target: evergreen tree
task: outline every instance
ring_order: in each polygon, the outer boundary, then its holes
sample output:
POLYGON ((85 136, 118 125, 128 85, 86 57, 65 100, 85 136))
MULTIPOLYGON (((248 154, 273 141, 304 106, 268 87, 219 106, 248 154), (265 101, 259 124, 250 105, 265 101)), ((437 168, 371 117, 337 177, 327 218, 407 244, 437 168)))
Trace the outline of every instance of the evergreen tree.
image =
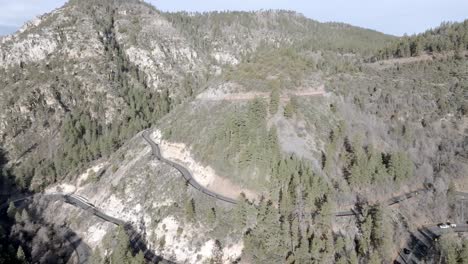
POLYGON ((283 113, 286 118, 292 118, 295 112, 295 108, 294 104, 291 99, 285 106, 284 109, 284 113, 283 113))
POLYGON ((361 235, 358 241, 359 241, 359 252, 361 256, 369 255, 368 254, 371 248, 371 242, 372 244, 371 237, 373 225, 373 222, 371 214, 367 214, 367 215, 364 220, 360 223, 360 227, 361 235))
POLYGON ((25 254, 23 248, 20 246, 19 245, 17 252, 16 257, 18 261, 18 263, 22 264, 26 264, 27 262, 25 254))
POLYGON ((468 264, 468 239, 465 239, 463 242, 463 244, 462 248, 460 252, 459 261, 462 264, 468 264))
POLYGON ((17 210, 13 202, 10 202, 8 207, 7 212, 8 218, 9 216, 12 220, 14 218, 17 211, 17 210))
POLYGON ((410 179, 413 175, 413 164, 406 154, 402 152, 398 152, 391 155, 391 156, 389 164, 389 174, 393 177, 395 182, 400 183, 405 180, 410 179))
POLYGON ((438 241, 438 247, 442 257, 445 263, 450 264, 456 264, 457 262, 457 246, 454 240, 448 235, 442 235, 438 241))
POLYGON ((116 239, 116 243, 115 247, 114 247, 110 258, 112 263, 129 263, 129 259, 128 256, 130 245, 129 238, 123 229, 123 228, 119 227, 117 231, 116 239))
POLYGON ((141 251, 139 251, 138 254, 135 255, 132 259, 132 260, 130 264, 144 264, 146 263, 143 252, 141 251))
POLYGON ((208 217, 208 222, 213 225, 216 221, 216 213, 215 208, 210 208, 208 212, 207 219, 208 217))
POLYGON ((392 239, 393 235, 392 232, 392 228, 385 213, 385 208, 378 206, 373 209, 373 227, 371 236, 374 243, 374 248, 380 253, 382 257, 385 261, 389 261, 392 256, 392 239))
POLYGON ((239 227, 241 229, 245 228, 247 224, 247 201, 244 193, 241 193, 241 195, 239 201, 236 205, 234 214, 235 218, 235 222, 239 227))
POLYGON ((275 86, 274 88, 273 86, 270 96, 270 102, 269 109, 271 115, 275 114, 278 110, 279 102, 280 100, 279 87, 275 86))
POLYGON ((191 199, 187 199, 185 205, 185 209, 186 219, 191 222, 192 221, 194 221, 195 217, 195 203, 192 197, 191 199))
POLYGON ((222 246, 220 241, 216 239, 214 243, 214 244, 211 261, 210 260, 210 264, 222 264, 223 262, 223 255, 222 246))
POLYGON ((101 255, 101 251, 98 246, 93 252, 90 259, 90 263, 93 264, 101 264, 105 261, 104 260, 101 255))
POLYGON ((369 262, 367 263, 372 264, 379 264, 383 263, 380 257, 378 252, 377 251, 373 251, 371 255, 370 254, 369 262))

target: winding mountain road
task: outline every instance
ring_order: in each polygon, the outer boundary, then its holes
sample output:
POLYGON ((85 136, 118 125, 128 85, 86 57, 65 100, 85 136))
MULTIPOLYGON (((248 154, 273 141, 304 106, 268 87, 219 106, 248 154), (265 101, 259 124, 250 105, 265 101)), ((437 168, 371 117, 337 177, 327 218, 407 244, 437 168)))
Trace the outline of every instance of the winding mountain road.
MULTIPOLYGON (((83 242, 81 238, 76 235, 72 230, 68 230, 65 236, 65 238, 73 248, 76 254, 78 264, 84 264, 88 263, 89 258, 91 255, 91 249, 83 242)), ((7 202, 0 205, 0 210, 3 210, 8 207, 10 203, 13 203, 16 207, 21 203, 32 199, 36 196, 40 195, 55 200, 62 199, 66 196, 62 194, 57 194, 29 194, 19 197, 17 197, 7 202)))
MULTIPOLYGON (((23 197, 19 197, 1 205, 0 210, 6 209, 11 201, 16 205, 20 203, 31 199, 35 196, 41 196, 57 200, 62 200, 76 207, 89 212, 107 222, 113 223, 118 226, 122 226, 130 239, 130 244, 134 253, 143 252, 145 259, 150 263, 160 263, 164 264, 173 262, 166 260, 152 252, 147 246, 143 236, 138 233, 132 226, 131 224, 120 219, 108 215, 101 210, 85 200, 81 196, 70 194, 53 193, 51 194, 43 194, 27 195, 23 197)), ((80 264, 84 264, 89 262, 89 258, 91 255, 91 249, 79 238, 74 234, 66 238, 74 248, 80 264)))
POLYGON ((150 144, 152 150, 152 154, 159 160, 165 163, 179 171, 183 178, 187 181, 189 185, 201 192, 207 195, 222 201, 233 204, 237 204, 237 200, 227 197, 212 191, 203 186, 194 179, 192 173, 188 169, 181 165, 165 158, 162 156, 161 151, 158 144, 153 141, 150 136, 148 130, 146 130, 142 133, 142 137, 150 144))
MULTIPOLYGON (((431 190, 431 188, 421 188, 414 191, 409 192, 401 195, 390 198, 382 203, 382 205, 389 206, 390 206, 394 205, 411 198, 431 190)), ((350 209, 352 210, 336 212, 335 215, 336 217, 340 217, 353 216, 358 214, 358 212, 354 209, 350 209)))
MULTIPOLYGON (((160 146, 152 140, 149 134, 149 129, 142 132, 142 136, 147 143, 151 146, 152 151, 152 155, 156 157, 159 160, 165 163, 179 171, 182 176, 192 187, 205 194, 219 200, 233 204, 237 204, 237 200, 227 197, 212 191, 203 186, 195 180, 191 172, 186 168, 182 165, 167 159, 162 156, 160 146)), ((384 202, 385 205, 390 206, 411 198, 420 194, 420 193, 427 192, 431 188, 420 188, 420 189, 397 196, 391 198, 384 202)), ((336 212, 334 216, 339 217, 353 216, 358 214, 357 210, 352 209, 347 211, 336 212)))
MULTIPOLYGON (((145 238, 135 230, 130 223, 108 215, 81 196, 72 194, 51 193, 53 194, 27 194, 20 197, 13 198, 7 203, 0 205, 0 210, 5 209, 11 201, 15 204, 31 199, 37 195, 45 196, 56 199, 61 199, 74 206, 87 211, 107 222, 123 227, 129 237, 131 246, 134 253, 143 252, 145 259, 151 263, 173 263, 153 253, 146 245, 145 238)), ((232 204, 237 204, 237 200, 222 195, 212 191, 203 186, 194 179, 192 174, 188 169, 181 165, 163 157, 158 144, 153 141, 150 136, 148 130, 144 130, 142 134, 143 139, 151 146, 153 156, 177 170, 181 175, 192 187, 205 194, 216 199, 232 204)), ((66 238, 73 245, 80 264, 88 262, 91 252, 88 246, 79 238, 75 236, 66 238)), ((418 242, 415 248, 419 247, 421 242, 425 246, 446 231, 441 229, 436 225, 423 227, 419 232, 424 236, 418 242)), ((391 206, 430 190, 432 188, 421 188, 414 191, 390 198, 383 204, 387 206, 391 206)), ((402 248, 399 254, 397 262, 402 263, 412 263, 414 256, 413 252, 406 257, 402 248)), ((336 212, 334 216, 341 217, 354 216, 360 214, 356 210, 352 209, 348 211, 336 212)), ((468 225, 464 224, 460 224, 455 228, 451 228, 451 231, 460 232, 468 232, 468 225)), ((468 197, 468 193, 457 192, 457 196, 468 197)))

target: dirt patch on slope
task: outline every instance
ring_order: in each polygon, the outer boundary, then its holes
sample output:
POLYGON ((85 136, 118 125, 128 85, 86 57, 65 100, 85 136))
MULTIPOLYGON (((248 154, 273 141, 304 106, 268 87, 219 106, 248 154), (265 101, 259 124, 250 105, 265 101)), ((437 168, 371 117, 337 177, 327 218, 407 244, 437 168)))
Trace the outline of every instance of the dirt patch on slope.
MULTIPOLYGON (((227 90, 220 89, 215 91, 213 90, 208 90, 204 92, 197 96, 196 100, 211 101, 243 101, 257 99, 255 98, 267 99, 271 96, 269 92, 234 92, 227 90)), ((297 90, 286 91, 280 95, 280 101, 289 101, 291 97, 296 96, 302 96, 300 97, 309 96, 322 96, 326 94, 325 88, 323 84, 316 87, 312 87, 304 88, 297 90)))
POLYGON ((190 171, 197 182, 212 191, 237 200, 242 192, 251 200, 258 199, 258 194, 252 190, 244 188, 234 183, 228 178, 218 175, 212 167, 208 166, 203 166, 194 159, 188 147, 182 143, 169 142, 161 139, 161 134, 159 130, 157 130, 151 135, 160 146, 163 157, 185 166, 190 171))

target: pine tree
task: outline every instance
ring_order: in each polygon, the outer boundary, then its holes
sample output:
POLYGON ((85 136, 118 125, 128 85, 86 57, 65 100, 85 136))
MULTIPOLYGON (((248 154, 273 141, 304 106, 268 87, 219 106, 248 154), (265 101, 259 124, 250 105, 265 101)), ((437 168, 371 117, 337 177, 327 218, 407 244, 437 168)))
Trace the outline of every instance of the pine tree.
POLYGON ((239 201, 236 206, 234 210, 235 212, 234 214, 235 218, 235 222, 239 227, 241 229, 245 228, 247 224, 247 201, 244 193, 241 193, 241 195, 239 201))
POLYGON ((112 253, 110 258, 111 258, 112 263, 128 263, 129 259, 128 256, 130 245, 129 238, 127 234, 125 232, 122 227, 119 227, 117 231, 116 240, 117 243, 113 249, 112 253))
POLYGON ((222 264, 223 262, 223 255, 222 246, 220 241, 216 239, 214 243, 212 255, 212 260, 211 258, 210 264, 222 264))
POLYGON ((185 209, 186 219, 189 221, 194 221, 195 215, 195 204, 193 198, 186 200, 185 209))
POLYGON ((372 264, 379 264, 383 263, 377 251, 373 251, 371 255, 370 254, 369 262, 367 263, 372 264))
POLYGON ((443 235, 439 240, 439 244, 438 244, 442 257, 443 258, 445 263, 450 264, 456 264, 457 262, 457 247, 456 243, 452 239, 452 238, 446 235, 443 235))
POLYGON ((389 164, 389 173, 392 177, 393 175, 394 180, 396 183, 400 183, 404 181, 405 180, 410 179, 413 175, 413 164, 412 162, 405 153, 401 152, 397 152, 392 155, 391 156, 389 164))
POLYGON ((208 217, 208 222, 213 225, 216 221, 216 213, 215 208, 210 208, 208 212, 207 219, 208 217))
POLYGON ((374 243, 374 248, 379 251, 384 260, 390 260, 392 253, 392 239, 393 235, 392 232, 392 228, 385 213, 385 209, 379 206, 373 209, 373 226, 371 238, 374 243))
POLYGON ((468 239, 466 239, 463 241, 463 245, 461 250, 460 253, 459 259, 461 264, 468 264, 468 239))
POLYGON ((284 114, 283 112, 284 117, 288 118, 292 118, 294 114, 295 110, 295 107, 291 99, 285 106, 284 109, 284 114))
POLYGON ((279 102, 280 100, 279 87, 273 87, 270 96, 270 103, 269 108, 270 114, 274 115, 278 110, 279 102))
POLYGON ((101 252, 98 246, 93 252, 92 256, 91 254, 90 263, 93 264, 101 264, 103 263, 103 259, 101 255, 101 252))
POLYGON ((17 210, 13 202, 10 202, 7 210, 7 215, 12 219, 14 218, 17 210))
POLYGON ((359 262, 358 257, 355 250, 352 250, 350 253, 349 260, 349 264, 358 264, 359 262))
POLYGON ((361 256, 367 255, 369 252, 371 248, 371 237, 373 225, 372 215, 368 214, 363 222, 360 223, 360 227, 361 235, 359 239, 359 252, 361 256))
POLYGON ((301 236, 299 246, 295 252, 295 258, 298 264, 299 263, 307 263, 311 258, 310 254, 309 253, 309 242, 306 236, 301 236))
POLYGON ((144 264, 146 263, 143 252, 141 251, 139 251, 138 254, 135 255, 132 259, 132 260, 130 264, 144 264))
POLYGON ((19 245, 17 252, 16 257, 18 261, 18 263, 22 264, 26 264, 27 262, 25 254, 23 248, 20 246, 19 245))

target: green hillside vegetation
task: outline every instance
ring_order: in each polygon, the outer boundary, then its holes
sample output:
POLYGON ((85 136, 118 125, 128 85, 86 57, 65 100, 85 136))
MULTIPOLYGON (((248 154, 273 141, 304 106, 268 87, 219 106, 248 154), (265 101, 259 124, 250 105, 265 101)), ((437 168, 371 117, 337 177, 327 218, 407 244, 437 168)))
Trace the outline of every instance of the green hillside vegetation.
POLYGON ((307 74, 312 73, 317 67, 317 63, 314 59, 309 57, 304 54, 298 54, 293 47, 277 49, 265 46, 258 49, 258 51, 247 58, 241 64, 226 71, 224 79, 228 81, 234 81, 241 84, 245 87, 254 87, 259 90, 264 90, 269 91, 274 86, 289 89, 287 88, 298 87, 307 74))
POLYGON ((198 159, 211 166, 222 175, 229 176, 239 183, 257 188, 264 189, 265 181, 271 176, 271 167, 277 163, 280 155, 275 128, 267 129, 267 103, 259 98, 244 105, 238 105, 234 103, 227 107, 218 108, 215 115, 209 113, 214 109, 193 105, 177 110, 171 117, 162 119, 161 126, 165 128, 164 133, 165 139, 178 142, 191 142, 192 151, 198 159), (187 107, 193 107, 194 111, 187 115, 187 107), (255 175, 254 178, 245 179, 244 174, 255 175), (203 136, 199 138, 201 132, 203 136))
MULTIPOLYGON (((324 171, 330 176, 339 175, 355 190, 365 188, 370 183, 383 190, 398 190, 403 183, 430 181, 432 177, 448 180, 465 178, 464 167, 459 163, 467 158, 466 144, 461 143, 467 135, 462 128, 466 118, 468 106, 464 98, 468 87, 468 67, 467 60, 459 60, 453 55, 448 58, 393 66, 385 69, 376 69, 366 66, 358 76, 340 75, 330 81, 329 88, 348 99, 346 103, 338 103, 336 107, 338 112, 347 113, 345 118, 331 128, 323 162, 324 171), (358 121, 357 116, 365 122, 358 121)), ((338 184, 343 186, 342 179, 337 179, 338 184)), ((344 191, 347 187, 341 187, 344 191)))
POLYGON ((367 54, 382 47, 395 38, 378 32, 341 23, 321 23, 292 11, 278 10, 269 10, 260 12, 240 12, 236 11, 224 12, 189 13, 185 12, 169 13, 162 14, 193 41, 194 46, 206 51, 221 45, 231 45, 240 42, 246 49, 245 55, 249 53, 260 40, 257 35, 263 36, 270 34, 273 39, 273 43, 278 42, 283 45, 293 42, 299 43, 312 51, 322 51, 326 50, 367 54), (210 42, 206 39, 216 39, 218 44, 210 42), (249 43, 241 43, 248 40, 249 43))
POLYGON ((102 243, 101 248, 96 248, 93 253, 90 260, 91 264, 111 263, 134 264, 142 264, 147 263, 142 252, 135 254, 132 253, 130 245, 130 239, 123 229, 124 228, 119 227, 114 233, 107 234, 104 238, 102 243), (104 249, 112 252, 103 258, 100 252, 104 249))
POLYGON ((460 54, 468 49, 468 19, 462 22, 456 23, 443 22, 439 27, 432 29, 420 34, 414 35, 409 37, 407 36, 395 41, 391 44, 383 49, 379 50, 373 59, 374 60, 379 60, 393 58, 397 58, 417 56, 426 53, 430 53, 455 51, 457 58, 458 58, 464 55, 460 54))
MULTIPOLYGON (((392 257, 392 250, 393 232, 384 208, 377 206, 364 208, 359 216, 359 224, 360 234, 354 238, 348 238, 332 232, 331 225, 335 206, 334 202, 334 192, 324 178, 315 174, 307 161, 291 156, 282 158, 278 164, 273 167, 273 176, 271 180, 269 198, 264 198, 256 209, 255 224, 247 229, 244 235, 245 247, 243 251, 242 259, 257 263, 283 262, 290 263, 322 263, 326 262, 341 263, 356 263, 360 261, 377 263, 390 261, 392 257)), ((245 213, 242 202, 238 210, 242 217, 245 213)))
MULTIPOLYGON (((2 191, 18 192, 15 187, 40 192, 52 184, 70 180, 98 160, 109 162, 114 173, 128 158, 126 152, 140 153, 143 147, 134 143, 138 132, 151 127, 161 130, 166 141, 185 143, 196 161, 213 168, 217 174, 259 194, 260 199, 250 202, 242 194, 236 206, 222 204, 192 188, 178 177, 154 177, 153 163, 141 160, 147 164, 125 174, 112 189, 116 196, 126 196, 127 187, 137 188, 143 181, 147 188, 133 194, 144 200, 150 195, 165 195, 171 202, 154 210, 142 207, 152 220, 145 231, 152 232, 164 216, 174 216, 181 224, 177 232, 180 237, 186 225, 206 229, 207 235, 194 241, 194 247, 201 248, 205 238, 216 240, 212 263, 221 262, 221 248, 240 238, 244 244, 240 263, 390 263, 404 236, 414 229, 412 222, 456 216, 453 195, 455 183, 465 178, 468 164, 467 126, 468 104, 466 99, 468 88, 468 22, 443 24, 437 28, 415 36, 398 38, 340 23, 320 23, 290 11, 188 13, 164 13, 138 1, 83 1, 73 0, 66 6, 63 25, 55 21, 57 14, 48 17, 39 28, 31 29, 36 34, 44 34, 40 27, 56 33, 61 45, 72 49, 66 38, 87 33, 97 38, 96 56, 89 59, 64 59, 65 48, 34 62, 21 61, 16 65, 0 68, 0 105, 2 109, 0 167, 2 191), (265 92, 270 97, 241 101, 212 101, 193 98, 203 91, 209 92, 225 84, 235 84, 239 92, 265 92), (390 209, 377 201, 427 185, 435 186, 421 201, 390 209), (153 65, 159 85, 150 82, 145 66, 132 60, 130 49, 136 54, 151 54, 158 48, 162 59, 153 65), (292 96, 286 101, 282 96, 299 88, 312 88, 323 82, 328 92, 322 97, 292 96), (444 53, 424 60, 405 63, 367 63, 380 60, 418 56, 427 53, 444 53), (357 210, 357 216, 344 224, 333 217, 335 212, 351 205, 357 210), (226 65, 215 59, 217 51, 235 59, 239 64, 226 65), (153 32, 142 21, 153 22, 159 26, 153 32), (157 48, 144 41, 158 39, 157 48), (161 40, 165 33, 175 37, 161 40), (186 53, 188 60, 177 60, 186 53), (50 107, 49 101, 59 104, 50 107)), ((37 224, 30 217, 35 208, 16 208, 12 203, 4 215, 9 228, 0 230, 0 261, 23 262, 40 257, 32 242, 37 224)), ((102 247, 96 250, 91 263, 144 263, 142 254, 131 254, 129 238, 119 229, 104 239, 102 247)), ((468 244, 457 237, 444 236, 436 244, 433 257, 447 263, 465 263, 468 244)), ((148 236, 159 250, 166 246, 166 237, 148 236)), ((59 239, 53 236, 52 243, 47 245, 48 254, 62 253, 51 249, 59 239)), ((90 181, 96 187, 106 184, 95 176, 90 181)), ((169 167, 161 166, 157 172, 162 176, 169 167)))
MULTIPOLYGON (((41 190, 50 184, 61 180, 71 171, 82 167, 99 158, 109 156, 136 133, 149 126, 170 110, 172 102, 167 89, 159 93, 151 91, 147 88, 145 74, 129 62, 127 57, 123 53, 122 48, 115 40, 112 8, 107 8, 108 12, 105 16, 99 17, 94 13, 94 18, 102 31, 106 33, 106 38, 101 39, 106 48, 106 55, 109 59, 99 70, 103 72, 108 72, 108 81, 114 88, 114 95, 123 101, 123 109, 119 109, 119 115, 109 123, 106 119, 105 94, 96 93, 94 102, 74 105, 71 110, 68 105, 63 105, 66 111, 65 118, 61 124, 60 132, 63 138, 58 149, 46 159, 33 156, 21 163, 15 170, 15 175, 20 186, 24 188, 30 187, 35 190, 41 190)), ((57 61, 55 65, 62 74, 58 74, 53 66, 47 65, 42 73, 38 73, 36 68, 21 65, 13 71, 18 71, 18 75, 14 75, 16 84, 34 77, 38 74, 37 78, 44 78, 49 75, 55 76, 55 81, 50 85, 55 89, 70 87, 70 94, 56 94, 62 101, 64 96, 68 96, 67 100, 74 100, 74 93, 78 92, 83 84, 73 76, 67 75, 62 67, 74 67, 63 65, 57 61)), ((31 124, 21 124, 11 129, 20 131, 31 124)), ((48 116, 47 109, 42 109, 43 115, 48 116)), ((9 84, 8 78, 4 83, 9 84)))

